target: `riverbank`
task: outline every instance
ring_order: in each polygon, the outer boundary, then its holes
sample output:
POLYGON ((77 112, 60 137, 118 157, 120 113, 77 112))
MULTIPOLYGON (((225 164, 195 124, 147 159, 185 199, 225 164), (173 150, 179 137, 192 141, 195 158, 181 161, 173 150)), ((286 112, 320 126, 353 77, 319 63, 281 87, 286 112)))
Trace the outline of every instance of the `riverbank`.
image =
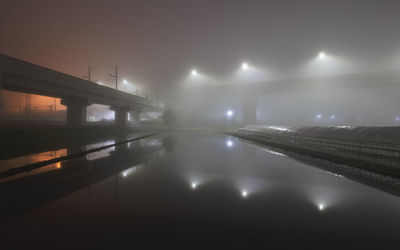
POLYGON ((400 127, 310 127, 288 128, 269 126, 247 126, 236 131, 226 132, 229 134, 241 138, 295 152, 317 158, 328 160, 335 163, 344 164, 368 171, 398 178, 400 177, 400 127))

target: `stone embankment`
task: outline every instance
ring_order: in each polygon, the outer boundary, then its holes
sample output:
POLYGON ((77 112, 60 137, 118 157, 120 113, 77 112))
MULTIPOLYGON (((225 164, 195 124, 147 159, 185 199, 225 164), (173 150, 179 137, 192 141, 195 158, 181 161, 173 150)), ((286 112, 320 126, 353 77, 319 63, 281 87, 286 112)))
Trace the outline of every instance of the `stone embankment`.
POLYGON ((389 176, 400 178, 400 127, 351 127, 347 126, 333 127, 296 127, 258 126, 247 126, 229 134, 245 139, 272 146, 326 160, 341 164, 345 164, 369 171, 389 176))

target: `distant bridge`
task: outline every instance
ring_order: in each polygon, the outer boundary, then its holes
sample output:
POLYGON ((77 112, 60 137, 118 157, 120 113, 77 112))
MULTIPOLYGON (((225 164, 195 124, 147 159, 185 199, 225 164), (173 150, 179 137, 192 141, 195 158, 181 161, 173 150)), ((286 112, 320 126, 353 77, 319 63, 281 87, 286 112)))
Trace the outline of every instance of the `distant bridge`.
MULTIPOLYGON (((323 90, 338 89, 363 88, 375 88, 400 87, 400 71, 394 70, 392 71, 362 73, 356 73, 345 75, 296 78, 274 80, 259 82, 238 83, 224 84, 208 84, 185 87, 184 95, 192 96, 190 95, 203 96, 209 98, 214 98, 218 99, 222 96, 233 96, 241 99, 243 111, 243 121, 247 124, 257 124, 256 110, 260 96, 266 93, 288 91, 314 90, 317 89, 323 90)), ((180 97, 178 96, 170 99, 176 99, 180 97)), ((178 94, 183 92, 176 91, 178 94)))
POLYGON ((144 109, 149 110, 162 110, 157 101, 115 90, 95 83, 30 63, 0 54, 0 90, 8 90, 46 96, 61 98, 61 103, 67 107, 67 124, 71 126, 82 126, 86 120, 86 106, 93 104, 101 104, 110 106, 110 109, 115 110, 115 125, 122 127, 127 126, 128 116, 128 112, 132 112, 133 116, 137 117, 144 109))

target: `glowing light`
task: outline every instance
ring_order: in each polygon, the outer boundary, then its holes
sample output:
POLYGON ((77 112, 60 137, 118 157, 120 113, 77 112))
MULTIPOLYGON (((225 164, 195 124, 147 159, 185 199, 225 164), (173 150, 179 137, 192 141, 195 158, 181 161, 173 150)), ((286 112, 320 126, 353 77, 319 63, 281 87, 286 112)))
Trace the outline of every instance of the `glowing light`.
POLYGON ((226 146, 229 147, 233 147, 234 144, 233 141, 229 140, 227 141, 226 142, 226 146))
POLYGON ((316 118, 319 119, 323 118, 322 117, 322 115, 321 114, 317 114, 316 118))
POLYGON ((400 117, 398 115, 396 118, 395 116, 395 121, 400 121, 400 117))
POLYGON ((196 189, 197 185, 197 183, 193 182, 191 185, 192 189, 196 189))
POLYGON ((197 75, 197 71, 196 70, 192 70, 191 73, 192 76, 196 76, 197 75))
POLYGON ((273 130, 284 131, 290 131, 290 129, 284 127, 274 126, 269 126, 268 128, 273 130))
POLYGON ((56 168, 59 169, 61 168, 61 162, 57 162, 56 164, 56 168))
POLYGON ((125 172, 123 172, 123 176, 126 177, 127 175, 127 173, 125 172))
POLYGON ((247 63, 245 62, 241 64, 243 65, 241 66, 242 70, 247 70, 249 67, 247 63))
POLYGON ((123 84, 127 84, 128 82, 128 81, 124 79, 123 82, 123 84))
POLYGON ((232 110, 228 110, 226 113, 227 118, 228 117, 232 117, 234 114, 234 113, 232 110))
POLYGON ((242 197, 247 197, 248 194, 247 191, 242 191, 242 197))
POLYGON ((337 117, 335 115, 331 115, 330 117, 331 119, 335 119, 337 117))
POLYGON ((321 211, 325 209, 325 208, 324 204, 321 203, 318 205, 318 209, 321 211))
POLYGON ((320 52, 318 56, 319 59, 324 59, 326 56, 327 55, 323 52, 320 52))
POLYGON ((103 85, 102 82, 96 82, 100 85, 103 85))

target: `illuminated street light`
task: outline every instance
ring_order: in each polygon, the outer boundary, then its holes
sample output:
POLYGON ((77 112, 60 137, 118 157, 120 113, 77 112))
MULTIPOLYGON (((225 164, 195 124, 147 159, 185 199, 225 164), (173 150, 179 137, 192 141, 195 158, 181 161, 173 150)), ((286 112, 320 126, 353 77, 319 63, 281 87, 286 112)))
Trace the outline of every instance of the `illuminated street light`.
POLYGON ((122 82, 124 83, 122 84, 127 84, 128 82, 128 81, 124 79, 122 82))
POLYGON ((400 121, 400 117, 398 115, 396 118, 395 116, 395 121, 400 121))
POLYGON ((196 70, 192 70, 191 73, 192 76, 196 76, 197 75, 197 71, 196 70))
POLYGON ((226 142, 226 146, 230 148, 231 147, 234 145, 233 141, 229 140, 227 141, 226 142))
POLYGON ((197 183, 193 182, 191 185, 192 189, 195 189, 197 187, 197 183))
POLYGON ((247 70, 249 67, 247 63, 245 62, 241 64, 243 65, 241 66, 242 70, 247 70))
POLYGON ((229 118, 233 116, 234 114, 235 113, 231 110, 229 110, 226 112, 226 116, 229 118))
POLYGON ((324 59, 326 56, 327 55, 323 52, 320 52, 318 56, 319 59, 324 59))
POLYGON ((322 117, 322 115, 321 114, 317 114, 316 118, 319 119, 323 118, 322 117))
POLYGON ((321 211, 325 209, 325 208, 324 204, 321 203, 318 205, 318 209, 321 211))
POLYGON ((247 191, 242 191, 242 197, 247 197, 248 194, 247 191))

